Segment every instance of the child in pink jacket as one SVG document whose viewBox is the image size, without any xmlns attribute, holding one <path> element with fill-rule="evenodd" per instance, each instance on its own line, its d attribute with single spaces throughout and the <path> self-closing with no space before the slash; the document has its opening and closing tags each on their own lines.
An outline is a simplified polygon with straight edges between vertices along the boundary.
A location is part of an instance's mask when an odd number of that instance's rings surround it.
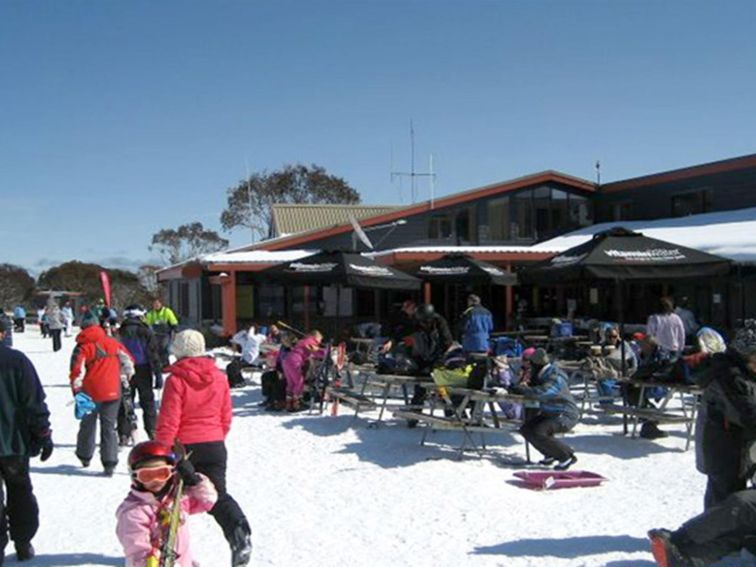
<svg viewBox="0 0 756 567">
<path fill-rule="evenodd" d="M 282 366 L 284 375 L 286 382 L 287 406 L 287 411 L 299 411 L 301 408 L 301 397 L 304 389 L 305 377 L 305 364 L 319 348 L 323 337 L 319 331 L 315 330 L 300 340 L 299 340 L 282 361 Z"/>
<path fill-rule="evenodd" d="M 188 460 L 180 460 L 171 448 L 157 441 L 146 441 L 135 446 L 129 456 L 129 466 L 133 480 L 131 490 L 116 512 L 117 520 L 116 533 L 124 549 L 127 567 L 158 567 L 162 546 L 168 534 L 169 518 L 173 503 L 173 489 L 180 475 L 184 482 L 183 495 L 181 501 L 181 515 L 175 547 L 176 557 L 175 567 L 195 567 L 199 565 L 192 560 L 189 544 L 189 531 L 186 523 L 187 515 L 208 512 L 217 501 L 217 493 L 212 483 L 203 475 L 196 473 Z"/>
</svg>

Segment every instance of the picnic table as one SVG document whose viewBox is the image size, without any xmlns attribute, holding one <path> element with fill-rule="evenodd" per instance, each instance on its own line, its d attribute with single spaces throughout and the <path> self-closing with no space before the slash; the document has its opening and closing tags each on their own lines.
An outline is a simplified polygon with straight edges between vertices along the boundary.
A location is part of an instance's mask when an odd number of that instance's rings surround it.
<svg viewBox="0 0 756 567">
<path fill-rule="evenodd" d="M 695 422 L 701 395 L 704 391 L 696 385 L 674 382 L 665 382 L 640 380 L 629 378 L 618 378 L 619 383 L 629 386 L 633 386 L 639 389 L 639 399 L 642 403 L 649 388 L 666 388 L 666 394 L 657 407 L 635 407 L 628 404 L 627 395 L 623 395 L 623 406 L 618 406 L 614 404 L 604 405 L 600 409 L 606 413 L 623 415 L 624 425 L 629 417 L 633 421 L 631 437 L 636 438 L 638 425 L 641 419 L 663 423 L 683 424 L 686 429 L 686 439 L 685 450 L 688 450 L 693 436 Z M 676 396 L 681 404 L 676 408 L 672 408 L 668 405 Z"/>
<path fill-rule="evenodd" d="M 524 421 L 509 419 L 503 416 L 497 402 L 506 401 L 523 404 L 527 407 L 538 407 L 537 401 L 518 394 L 511 394 L 502 389 L 477 390 L 466 388 L 434 385 L 436 395 L 429 397 L 429 413 L 423 413 L 421 408 L 405 408 L 394 412 L 394 417 L 416 420 L 426 425 L 419 444 L 425 445 L 429 433 L 439 430 L 454 430 L 461 431 L 463 435 L 462 444 L 456 449 L 460 459 L 469 446 L 480 456 L 484 455 L 482 451 L 487 449 L 484 435 L 491 433 L 510 433 L 514 430 L 518 430 Z M 444 416 L 433 415 L 440 399 L 446 411 Z M 526 462 L 530 462 L 529 445 L 525 441 Z M 473 437 L 474 433 L 480 434 L 480 449 Z M 469 417 L 466 412 L 470 405 L 471 409 Z M 460 401 L 452 402 L 453 397 Z M 488 412 L 484 411 L 488 406 Z"/>
</svg>

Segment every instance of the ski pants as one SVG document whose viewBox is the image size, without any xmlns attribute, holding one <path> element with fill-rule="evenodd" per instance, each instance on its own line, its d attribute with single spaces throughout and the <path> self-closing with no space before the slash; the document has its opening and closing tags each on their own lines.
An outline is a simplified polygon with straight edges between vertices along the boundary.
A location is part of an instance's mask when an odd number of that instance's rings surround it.
<svg viewBox="0 0 756 567">
<path fill-rule="evenodd" d="M 152 386 L 152 370 L 150 365 L 137 365 L 135 368 L 135 373 L 131 379 L 129 391 L 123 394 L 130 396 L 133 404 L 137 393 L 139 394 L 139 404 L 142 410 L 144 429 L 150 439 L 154 438 L 156 423 L 156 409 L 154 392 Z M 118 415 L 118 432 L 122 435 L 126 435 L 130 434 L 128 420 L 122 403 Z"/>
<path fill-rule="evenodd" d="M 750 489 L 734 493 L 721 502 L 707 509 L 701 514 L 687 521 L 676 531 L 672 533 L 672 540 L 680 550 L 693 560 L 706 565 L 715 563 L 721 558 L 745 547 L 752 549 L 756 539 L 756 490 Z"/>
<path fill-rule="evenodd" d="M 38 530 L 39 524 L 39 511 L 37 502 L 35 498 L 29 473 L 29 457 L 13 456 L 11 457 L 0 457 L 0 553 L 8 543 L 8 532 L 10 532 L 10 538 L 17 543 L 23 543 L 30 542 Z M 7 492 L 7 502 L 5 502 L 3 491 L 3 484 Z"/>
<path fill-rule="evenodd" d="M 61 341 L 61 337 L 62 329 L 50 329 L 49 332 L 52 338 L 53 350 L 55 352 L 59 351 L 62 346 Z"/>
<path fill-rule="evenodd" d="M 76 456 L 81 460 L 90 461 L 94 455 L 96 444 L 97 421 L 100 421 L 100 455 L 103 466 L 115 466 L 118 462 L 118 438 L 116 428 L 118 413 L 121 402 L 117 400 L 97 403 L 95 410 L 84 417 L 81 421 L 77 439 Z"/>
<path fill-rule="evenodd" d="M 159 371 L 170 365 L 169 356 L 169 349 L 171 341 L 171 334 L 155 333 L 155 340 L 157 345 L 157 349 L 161 367 Z"/>
<path fill-rule="evenodd" d="M 186 450 L 189 455 L 189 459 L 195 467 L 196 471 L 208 477 L 214 485 L 218 494 L 218 500 L 209 512 L 220 526 L 227 540 L 230 541 L 235 528 L 242 522 L 248 526 L 246 518 L 239 505 L 226 490 L 227 451 L 223 441 L 190 444 L 186 444 Z"/>
<path fill-rule="evenodd" d="M 570 446 L 553 437 L 557 433 L 563 433 L 572 429 L 575 425 L 577 420 L 561 415 L 537 414 L 522 425 L 519 431 L 527 441 L 546 457 L 554 458 L 559 461 L 565 461 L 575 453 Z"/>
</svg>

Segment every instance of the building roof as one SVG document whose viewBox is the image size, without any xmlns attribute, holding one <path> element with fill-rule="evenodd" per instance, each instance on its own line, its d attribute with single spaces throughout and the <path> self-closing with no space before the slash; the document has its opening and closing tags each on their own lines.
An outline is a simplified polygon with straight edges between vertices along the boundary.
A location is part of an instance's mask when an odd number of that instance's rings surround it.
<svg viewBox="0 0 756 567">
<path fill-rule="evenodd" d="M 272 204 L 272 233 L 275 237 L 310 231 L 316 229 L 336 226 L 349 223 L 351 215 L 358 220 L 387 213 L 400 208 L 398 206 L 358 204 L 354 205 L 334 204 L 283 204 Z"/>
<path fill-rule="evenodd" d="M 609 183 L 602 185 L 600 191 L 604 193 L 608 193 L 664 183 L 684 180 L 692 178 L 750 168 L 756 168 L 756 154 L 742 156 L 668 171 Z"/>
<path fill-rule="evenodd" d="M 395 209 L 389 212 L 361 219 L 360 225 L 367 227 L 394 221 L 430 211 L 460 204 L 549 182 L 556 182 L 584 192 L 595 192 L 595 183 L 551 170 L 538 173 L 503 182 L 496 183 L 435 199 Z M 332 236 L 351 232 L 353 229 L 350 223 L 347 221 L 341 225 L 315 229 L 310 231 L 266 240 L 250 245 L 246 249 L 261 249 L 274 250 L 304 245 L 309 242 Z"/>
<path fill-rule="evenodd" d="M 621 226 L 648 236 L 721 256 L 739 262 L 756 262 L 756 207 L 737 210 L 644 221 L 619 221 L 596 224 L 540 243 L 532 247 L 532 251 L 562 251 L 586 242 L 595 234 L 615 226 Z"/>
</svg>

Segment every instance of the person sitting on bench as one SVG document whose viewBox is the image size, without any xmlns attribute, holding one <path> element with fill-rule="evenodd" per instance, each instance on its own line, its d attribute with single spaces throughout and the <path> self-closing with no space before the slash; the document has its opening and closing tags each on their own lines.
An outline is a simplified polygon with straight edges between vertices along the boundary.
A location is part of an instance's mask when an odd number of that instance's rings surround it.
<svg viewBox="0 0 756 567">
<path fill-rule="evenodd" d="M 552 362 L 544 349 L 538 348 L 529 358 L 531 373 L 529 385 L 517 384 L 510 387 L 510 392 L 539 400 L 539 407 L 537 411 L 528 416 L 519 431 L 525 439 L 545 456 L 539 464 L 548 466 L 556 463 L 553 469 L 563 471 L 571 467 L 578 460 L 572 448 L 565 443 L 554 438 L 554 434 L 568 432 L 578 423 L 579 411 L 569 390 L 567 376 Z"/>
</svg>

